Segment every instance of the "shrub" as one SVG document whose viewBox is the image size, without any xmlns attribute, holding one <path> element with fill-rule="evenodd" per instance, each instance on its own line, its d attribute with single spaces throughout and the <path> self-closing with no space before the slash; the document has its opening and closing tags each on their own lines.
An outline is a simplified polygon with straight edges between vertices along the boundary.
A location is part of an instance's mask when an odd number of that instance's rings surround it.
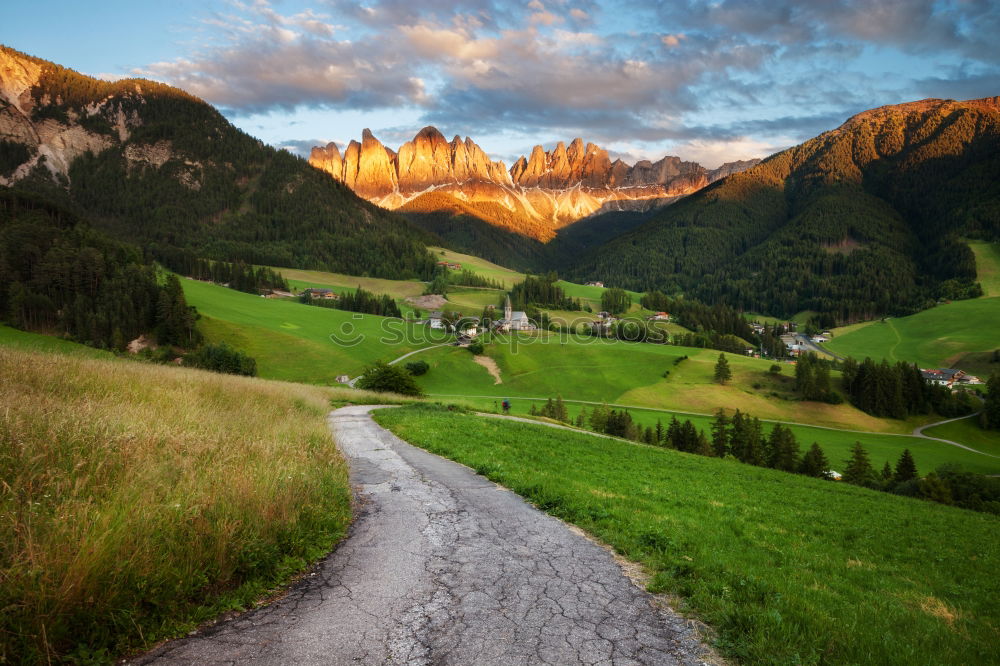
<svg viewBox="0 0 1000 666">
<path fill-rule="evenodd" d="M 209 344 L 202 347 L 184 357 L 184 365 L 223 373 L 249 376 L 256 376 L 257 370 L 255 359 L 240 351 L 231 348 L 224 342 L 217 345 Z"/>
<path fill-rule="evenodd" d="M 430 367 L 428 363 L 424 361 L 417 361 L 406 364 L 406 369 L 414 376 L 420 376 L 426 374 Z"/>
<path fill-rule="evenodd" d="M 383 361 L 379 361 L 373 366 L 369 367 L 356 383 L 358 388 L 380 392 L 392 392 L 412 396 L 419 396 L 424 395 L 411 374 L 401 367 L 389 365 Z"/>
<path fill-rule="evenodd" d="M 484 351 L 484 346 L 481 340 L 475 340 L 468 346 L 468 350 L 475 355 L 481 355 Z"/>
<path fill-rule="evenodd" d="M 782 370 L 780 365 L 775 363 L 771 365 L 768 372 L 773 375 L 777 375 L 781 373 Z"/>
</svg>

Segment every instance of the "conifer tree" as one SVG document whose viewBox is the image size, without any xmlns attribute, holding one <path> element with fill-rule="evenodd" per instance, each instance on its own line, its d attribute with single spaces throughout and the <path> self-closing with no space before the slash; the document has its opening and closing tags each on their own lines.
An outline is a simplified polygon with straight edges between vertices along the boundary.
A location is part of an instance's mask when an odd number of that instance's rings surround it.
<svg viewBox="0 0 1000 666">
<path fill-rule="evenodd" d="M 884 486 L 888 485 L 891 481 L 893 476 L 893 470 L 891 464 L 887 460 L 883 467 L 881 474 L 881 481 Z"/>
<path fill-rule="evenodd" d="M 797 471 L 801 463 L 799 445 L 791 430 L 781 424 L 776 424 L 769 435 L 769 453 L 768 466 L 773 468 L 791 472 Z"/>
<path fill-rule="evenodd" d="M 560 394 L 557 397 L 554 407 L 554 418 L 563 422 L 569 422 L 570 420 L 567 408 Z"/>
<path fill-rule="evenodd" d="M 820 478 L 828 478 L 829 462 L 821 447 L 815 441 L 803 458 L 799 468 L 799 473 L 809 476 Z"/>
<path fill-rule="evenodd" d="M 903 483 L 917 478 L 918 474 L 915 462 L 909 449 L 904 449 L 896 465 L 892 480 L 896 484 Z"/>
<path fill-rule="evenodd" d="M 590 428 L 596 432 L 603 433 L 606 431 L 609 414 L 609 410 L 607 404 L 605 403 L 594 408 L 590 415 L 589 420 Z"/>
<path fill-rule="evenodd" d="M 655 432 L 651 426 L 647 426 L 644 431 L 643 436 L 643 440 L 646 444 L 655 445 L 657 442 Z"/>
<path fill-rule="evenodd" d="M 699 455 L 711 457 L 715 456 L 715 452 L 711 444 L 703 431 L 699 430 L 697 440 L 697 446 L 694 452 Z"/>
<path fill-rule="evenodd" d="M 662 423 L 662 419 L 658 419 L 656 425 L 655 429 L 656 443 L 661 446 L 664 445 L 665 430 Z"/>
<path fill-rule="evenodd" d="M 846 463 L 846 468 L 842 476 L 842 480 L 851 484 L 869 487 L 877 487 L 876 473 L 872 465 L 868 454 L 860 442 L 856 442 L 852 449 L 851 457 Z"/>
<path fill-rule="evenodd" d="M 718 360 L 715 366 L 714 377 L 715 383 L 724 384 L 731 380 L 732 376 L 732 372 L 724 353 L 720 353 Z"/>
<path fill-rule="evenodd" d="M 1000 373 L 993 373 L 987 382 L 987 393 L 984 401 L 982 421 L 986 429 L 1000 429 Z"/>
<path fill-rule="evenodd" d="M 677 449 L 680 438 L 680 423 L 676 417 L 677 416 L 672 416 L 671 421 L 667 429 L 666 440 L 666 447 Z"/>
<path fill-rule="evenodd" d="M 587 418 L 586 408 L 582 407 L 575 421 L 575 425 L 580 428 L 583 428 L 588 421 Z"/>
<path fill-rule="evenodd" d="M 728 431 L 729 421 L 724 412 L 721 408 L 717 410 L 715 418 L 711 427 L 712 435 L 712 446 L 716 457 L 724 458 L 729 452 L 729 436 Z"/>
</svg>

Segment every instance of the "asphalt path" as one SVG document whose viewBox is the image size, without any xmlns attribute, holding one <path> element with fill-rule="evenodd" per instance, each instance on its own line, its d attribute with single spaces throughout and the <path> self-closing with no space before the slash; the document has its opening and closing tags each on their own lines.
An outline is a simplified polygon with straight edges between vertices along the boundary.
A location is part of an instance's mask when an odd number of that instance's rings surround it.
<svg viewBox="0 0 1000 666">
<path fill-rule="evenodd" d="M 357 506 L 350 533 L 337 549 L 276 602 L 166 644 L 133 662 L 143 664 L 540 664 L 700 664 L 720 661 L 702 644 L 695 626 L 631 581 L 609 551 L 558 520 L 535 509 L 513 493 L 495 485 L 468 468 L 415 448 L 378 426 L 370 417 L 371 406 L 351 406 L 334 411 L 329 418 L 333 436 L 349 461 Z"/>
</svg>

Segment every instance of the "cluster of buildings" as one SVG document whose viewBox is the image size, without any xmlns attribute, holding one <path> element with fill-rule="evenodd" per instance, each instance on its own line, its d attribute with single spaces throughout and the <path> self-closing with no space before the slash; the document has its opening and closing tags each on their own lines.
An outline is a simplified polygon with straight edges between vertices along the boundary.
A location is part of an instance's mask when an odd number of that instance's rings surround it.
<svg viewBox="0 0 1000 666">
<path fill-rule="evenodd" d="M 312 299 L 339 300 L 339 294 L 330 289 L 322 288 L 307 288 L 301 293 L 308 294 Z"/>
<path fill-rule="evenodd" d="M 443 261 L 438 261 L 437 264 L 439 266 L 445 267 L 451 270 L 462 270 L 462 263 Z"/>
<path fill-rule="evenodd" d="M 961 386 L 980 385 L 985 383 L 977 377 L 967 374 L 963 370 L 946 368 L 939 368 L 937 369 L 921 369 L 921 374 L 924 380 L 929 383 L 954 388 Z"/>
</svg>

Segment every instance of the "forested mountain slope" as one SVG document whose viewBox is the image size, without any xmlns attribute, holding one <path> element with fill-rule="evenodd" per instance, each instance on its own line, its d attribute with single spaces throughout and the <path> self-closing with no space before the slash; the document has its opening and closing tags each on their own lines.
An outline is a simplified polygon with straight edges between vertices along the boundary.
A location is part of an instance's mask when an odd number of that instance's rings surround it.
<svg viewBox="0 0 1000 666">
<path fill-rule="evenodd" d="M 234 127 L 211 106 L 183 91 L 151 81 L 132 79 L 110 82 L 87 77 L 49 62 L 0 46 L 0 186 L 35 193 L 81 214 L 104 230 L 146 247 L 169 265 L 194 254 L 209 258 L 398 278 L 431 275 L 434 260 L 424 247 L 433 238 L 401 218 L 360 199 L 348 188 L 289 153 L 271 148 Z"/>
<path fill-rule="evenodd" d="M 918 310 L 939 297 L 953 298 L 976 294 L 974 256 L 960 237 L 1000 238 L 1000 97 L 969 101 L 929 100 L 875 109 L 854 116 L 840 127 L 773 156 L 749 170 L 731 176 L 663 210 L 649 222 L 587 254 L 573 267 L 572 278 L 597 279 L 628 288 L 681 291 L 709 302 L 725 302 L 742 308 L 786 316 L 801 310 L 816 310 L 841 322 L 888 313 L 901 314 Z"/>
</svg>

